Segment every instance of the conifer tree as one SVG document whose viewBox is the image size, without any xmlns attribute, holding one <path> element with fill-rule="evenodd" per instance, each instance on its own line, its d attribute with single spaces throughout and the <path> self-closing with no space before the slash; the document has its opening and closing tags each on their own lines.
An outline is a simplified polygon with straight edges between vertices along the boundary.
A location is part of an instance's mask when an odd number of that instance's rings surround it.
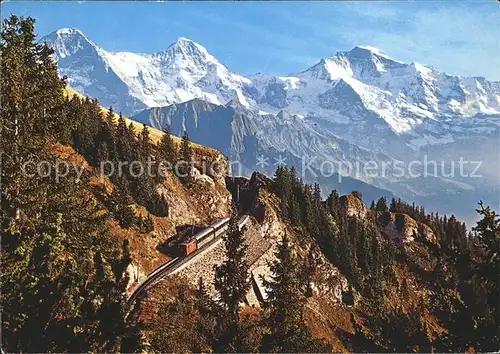
<svg viewBox="0 0 500 354">
<path fill-rule="evenodd" d="M 103 119 L 99 121 L 99 133 L 97 138 L 100 146 L 102 144 L 106 145 L 108 155 L 106 160 L 101 160 L 98 162 L 108 161 L 111 163 L 116 164 L 118 160 L 117 152 L 116 139 L 116 127 L 114 121 L 114 113 L 112 108 L 110 107 L 109 111 Z M 113 174 L 112 179 L 116 176 Z"/>
<path fill-rule="evenodd" d="M 232 352 L 236 352 L 240 351 L 240 343 L 242 334 L 239 330 L 238 323 L 240 306 L 243 301 L 250 287 L 248 268 L 248 264 L 246 258 L 246 253 L 247 247 L 243 230 L 240 230 L 237 224 L 236 214 L 230 218 L 227 232 L 223 237 L 226 258 L 223 263 L 215 267 L 214 287 L 219 294 L 220 301 L 224 309 L 224 315 L 221 321 L 226 324 L 224 329 L 220 335 L 217 351 Z"/>
<path fill-rule="evenodd" d="M 326 201 L 327 207 L 330 213 L 333 217 L 336 222 L 339 223 L 341 218 L 340 217 L 340 197 L 336 190 L 333 190 L 328 197 Z"/>
<path fill-rule="evenodd" d="M 180 164 L 178 169 L 180 178 L 184 183 L 188 183 L 192 181 L 192 149 L 191 151 L 190 141 L 186 130 L 182 136 L 181 147 L 181 159 Z"/>
<path fill-rule="evenodd" d="M 64 101 L 62 92 L 66 82 L 58 77 L 57 67 L 51 57 L 54 51 L 44 44 L 37 44 L 35 40 L 36 36 L 34 32 L 34 19 L 19 17 L 13 15 L 3 21 L 0 46 L 1 50 L 1 73 L 2 83 L 0 92 L 2 100 L 1 108 L 0 141 L 0 147 L 2 155 L 2 200 L 6 213 L 18 216 L 19 210 L 22 175 L 20 167 L 35 154 L 42 150 L 46 149 L 49 132 L 54 135 L 58 135 L 55 129 L 62 119 L 62 109 Z"/>
<path fill-rule="evenodd" d="M 375 209 L 378 211 L 386 211 L 388 210 L 387 206 L 387 202 L 385 197 L 382 197 L 377 201 Z"/>
<path fill-rule="evenodd" d="M 102 116 L 100 107 L 97 100 L 91 100 L 87 97 L 82 103 L 80 108 L 76 108 L 77 110 L 73 116 L 75 118 L 75 124 L 72 135 L 74 146 L 79 153 L 85 156 L 87 160 L 95 166 L 99 164 L 97 157 L 97 153 L 100 143 L 100 132 L 102 125 Z"/>
<path fill-rule="evenodd" d="M 303 293 L 308 297 L 312 296 L 312 290 L 311 285 L 314 274 L 318 265 L 316 255 L 315 249 L 312 245 L 309 249 L 308 255 L 304 262 L 301 268 L 300 276 L 300 280 L 303 288 Z"/>
<path fill-rule="evenodd" d="M 367 276 L 376 269 L 370 268 L 373 263 L 372 244 L 372 240 L 371 236 L 365 226 L 365 225 L 359 222 L 355 222 L 358 229 L 357 233 L 358 235 L 357 244 L 358 252 L 357 250 L 358 261 L 357 259 L 358 267 L 364 271 L 366 277 Z"/>
<path fill-rule="evenodd" d="M 304 222 L 308 231 L 313 237 L 317 237 L 319 233 L 318 227 L 319 223 L 318 216 L 319 213 L 318 206 L 314 201 L 313 197 L 313 193 L 310 185 L 305 185 L 302 194 L 302 219 Z"/>
<path fill-rule="evenodd" d="M 142 158 L 145 162 L 152 154 L 152 146 L 150 136 L 149 129 L 145 123 L 142 130 L 140 134 L 139 145 L 139 151 Z"/>
<path fill-rule="evenodd" d="M 270 266 L 272 273 L 271 279 L 262 279 L 266 288 L 267 298 L 264 308 L 268 311 L 268 316 L 266 320 L 270 333 L 264 337 L 262 351 L 267 352 L 283 352 L 287 353 L 298 352 L 307 352 L 311 351 L 320 352 L 326 351 L 320 342 L 313 340 L 308 330 L 303 321 L 303 310 L 305 303 L 305 298 L 301 284 L 297 261 L 293 253 L 287 237 L 283 236 L 276 252 L 276 259 Z"/>
<path fill-rule="evenodd" d="M 129 132 L 124 118 L 120 112 L 117 124 L 116 133 L 116 147 L 118 156 L 120 161 L 131 161 L 131 149 Z"/>
<path fill-rule="evenodd" d="M 196 325 L 197 333 L 203 338 L 209 338 L 217 340 L 221 335 L 222 324 L 219 320 L 219 315 L 223 312 L 219 304 L 211 298 L 201 276 L 198 282 L 198 286 L 195 293 L 196 306 L 198 313 Z M 193 348 L 195 352 L 202 352 L 206 348 Z M 224 348 L 224 345 L 220 346 Z"/>
<path fill-rule="evenodd" d="M 397 203 L 395 198 L 392 198 L 390 205 L 390 211 L 393 212 L 398 212 L 398 203 Z"/>
<path fill-rule="evenodd" d="M 113 132 L 115 131 L 115 118 L 114 116 L 115 114 L 113 109 L 112 106 L 110 106 L 106 115 L 106 119 L 105 117 L 106 122 L 108 125 L 110 130 Z"/>
<path fill-rule="evenodd" d="M 103 301 L 109 293 L 120 294 L 115 303 L 119 308 L 122 304 L 122 290 L 111 273 L 100 270 L 107 269 L 120 251 L 115 239 L 107 233 L 104 210 L 88 188 L 89 175 L 84 173 L 77 184 L 74 170 L 58 181 L 52 173 L 44 178 L 31 178 L 10 169 L 29 158 L 36 164 L 42 161 L 54 169 L 58 161 L 48 146 L 68 139 L 60 134 L 58 127 L 67 124 L 68 114 L 63 112 L 63 104 L 70 104 L 63 96 L 64 81 L 58 77 L 57 67 L 52 57 L 53 52 L 47 45 L 35 43 L 34 20 L 13 15 L 4 21 L 1 33 L 2 106 L 0 112 L 2 133 L 1 150 L 10 158 L 2 166 L 1 230 L 2 234 L 1 271 L 2 297 L 2 347 L 10 352 L 66 352 L 115 351 L 123 332 L 114 326 L 122 327 L 123 322 L 120 316 L 109 318 L 113 325 L 103 341 L 100 313 L 111 304 Z M 87 114 L 93 113 L 94 103 L 85 99 L 85 109 L 77 118 L 79 125 Z M 87 151 L 95 141 L 97 125 L 92 129 L 89 123 L 89 141 L 81 140 Z M 102 267 L 95 267 L 96 254 L 101 255 Z M 71 109 L 78 109 L 80 103 L 74 100 Z"/>
<path fill-rule="evenodd" d="M 148 207 L 151 203 L 155 194 L 155 188 L 153 179 L 146 174 L 148 173 L 136 173 L 140 176 L 134 179 L 134 197 L 138 204 Z"/>
<path fill-rule="evenodd" d="M 175 161 L 177 154 L 177 148 L 175 143 L 172 138 L 170 129 L 170 125 L 166 124 L 163 131 L 164 133 L 158 145 L 159 152 L 161 157 L 167 161 L 172 163 Z"/>
<path fill-rule="evenodd" d="M 225 306 L 230 320 L 232 324 L 236 324 L 238 317 L 239 307 L 250 287 L 248 270 L 248 266 L 246 258 L 246 254 L 247 246 L 245 242 L 245 236 L 243 230 L 240 230 L 237 224 L 237 218 L 235 214 L 230 219 L 227 232 L 223 237 L 225 248 L 226 260 L 220 265 L 215 267 L 215 274 L 214 285 L 220 296 L 221 301 Z"/>
<path fill-rule="evenodd" d="M 355 281 L 356 254 L 355 247 L 355 243 L 353 242 L 349 233 L 349 227 L 350 221 L 343 216 L 339 225 L 339 236 L 336 243 L 335 248 L 335 253 L 338 260 L 338 265 L 341 270 L 346 276 L 353 284 Z"/>
<path fill-rule="evenodd" d="M 288 217 L 292 220 L 296 220 L 300 225 L 300 207 L 295 197 L 292 193 L 291 178 L 288 167 L 279 165 L 276 170 L 273 182 L 273 189 L 276 194 L 280 199 L 280 205 L 281 213 L 283 217 Z"/>
<path fill-rule="evenodd" d="M 123 176 L 119 183 L 115 183 L 115 187 L 110 197 L 111 201 L 110 209 L 113 213 L 115 218 L 119 223 L 121 227 L 127 228 L 131 226 L 136 222 L 136 218 L 134 210 L 132 206 L 133 201 L 127 191 L 128 182 Z"/>
<path fill-rule="evenodd" d="M 289 183 L 289 174 L 288 170 L 286 166 L 281 166 L 281 165 L 276 168 L 273 184 L 273 189 L 277 196 L 286 202 L 289 196 L 291 187 Z"/>
<path fill-rule="evenodd" d="M 155 186 L 158 175 L 151 175 L 150 172 L 158 171 L 157 165 L 156 165 L 152 154 L 153 148 L 148 127 L 144 124 L 138 140 L 134 138 L 135 134 L 132 122 L 129 127 L 129 131 L 130 145 L 132 150 L 131 154 L 134 161 L 137 160 L 142 164 L 134 164 L 132 172 L 134 176 L 133 181 L 133 194 L 136 201 L 147 208 L 149 212 L 154 212 L 156 191 Z"/>
<path fill-rule="evenodd" d="M 289 213 L 288 217 L 290 218 L 295 225 L 300 226 L 302 225 L 302 218 L 300 206 L 298 199 L 295 195 L 293 195 L 290 200 L 288 206 L 284 209 L 287 210 L 288 208 Z"/>
<path fill-rule="evenodd" d="M 131 147 L 131 151 L 133 152 L 137 152 L 138 144 L 138 139 L 136 131 L 134 126 L 132 122 L 130 122 L 128 126 L 128 130 L 127 134 L 128 136 L 128 140 Z M 134 154 L 131 157 L 132 161 L 138 155 Z"/>
<path fill-rule="evenodd" d="M 473 229 L 477 234 L 476 238 L 477 246 L 482 250 L 482 260 L 474 270 L 475 276 L 482 281 L 486 290 L 486 302 L 491 312 L 491 319 L 487 319 L 481 327 L 483 332 L 487 333 L 486 338 L 489 338 L 484 342 L 483 350 L 490 351 L 500 344 L 500 305 L 498 301 L 500 297 L 500 283 L 499 279 L 500 269 L 500 222 L 499 215 L 489 207 L 485 207 L 482 201 L 479 202 L 480 208 L 475 210 L 483 217 Z"/>
<path fill-rule="evenodd" d="M 98 145 L 96 164 L 98 167 L 102 164 L 105 168 L 104 172 L 109 176 L 111 167 L 108 163 L 110 160 L 110 155 L 108 147 L 108 143 L 105 141 L 100 141 Z"/>
</svg>

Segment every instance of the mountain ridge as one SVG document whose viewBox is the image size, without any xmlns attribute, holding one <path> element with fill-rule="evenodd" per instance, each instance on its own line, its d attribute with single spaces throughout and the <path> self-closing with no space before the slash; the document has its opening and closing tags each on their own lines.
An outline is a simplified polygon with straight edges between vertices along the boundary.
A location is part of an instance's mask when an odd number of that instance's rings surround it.
<svg viewBox="0 0 500 354">
<path fill-rule="evenodd" d="M 193 133 L 198 142 L 215 147 L 232 157 L 240 158 L 244 155 L 249 170 L 255 169 L 258 157 L 277 158 L 282 154 L 295 164 L 314 153 L 319 159 L 316 168 L 323 162 L 366 162 L 376 156 L 375 162 L 401 160 L 408 163 L 416 159 L 421 160 L 425 154 L 441 162 L 446 156 L 451 162 L 462 158 L 473 161 L 477 154 L 467 147 L 481 145 L 480 154 L 491 161 L 493 166 L 481 170 L 486 178 L 480 181 L 470 179 L 441 177 L 433 179 L 431 192 L 428 187 L 429 181 L 407 177 L 397 179 L 390 176 L 381 178 L 355 177 L 407 199 L 430 197 L 439 199 L 443 190 L 452 194 L 468 193 L 472 189 L 477 200 L 489 194 L 498 178 L 495 168 L 498 164 L 490 152 L 498 148 L 500 108 L 500 83 L 480 78 L 467 78 L 445 74 L 432 67 L 413 62 L 408 64 L 392 58 L 379 49 L 367 46 L 357 46 L 349 51 L 339 51 L 303 71 L 285 76 L 267 74 L 241 75 L 231 71 L 198 43 L 182 37 L 162 51 L 152 54 L 141 54 L 126 52 L 108 52 L 100 48 L 77 29 L 63 29 L 41 39 L 53 47 L 61 75 L 67 75 L 71 86 L 82 94 L 98 98 L 103 106 L 110 106 L 128 116 L 160 129 L 169 119 L 150 120 L 150 111 L 159 108 L 170 112 L 171 108 L 197 99 L 208 103 L 195 109 L 197 117 L 177 117 L 188 124 L 190 137 Z M 230 113 L 223 107 L 233 107 L 238 117 Z M 221 117 L 211 113 L 215 108 Z M 211 130 L 217 124 L 219 129 Z"/>
<path fill-rule="evenodd" d="M 108 52 L 98 46 L 76 28 L 69 29 L 65 28 L 57 31 L 41 39 L 53 46 L 56 52 L 56 58 L 64 58 L 68 56 L 68 46 L 61 47 L 58 43 L 71 41 L 74 37 L 86 40 L 127 85 L 131 90 L 130 94 L 149 107 L 185 102 L 193 98 L 201 98 L 213 103 L 223 105 L 234 98 L 248 108 L 257 109 L 256 96 L 260 90 L 274 90 L 267 84 L 257 83 L 251 80 L 259 74 L 244 76 L 231 71 L 228 67 L 221 63 L 201 45 L 192 40 L 181 37 L 164 50 L 151 54 L 143 54 L 127 52 Z M 286 76 L 266 75 L 271 82 L 297 94 L 301 86 L 310 86 L 315 83 L 307 82 L 308 73 L 314 74 L 315 70 L 322 70 L 322 75 L 315 77 L 328 83 L 332 80 L 342 79 L 364 93 L 373 110 L 384 117 L 383 108 L 375 106 L 369 96 L 383 97 L 394 96 L 396 92 L 384 93 L 380 86 L 401 91 L 395 99 L 402 102 L 388 102 L 392 104 L 409 104 L 417 117 L 424 118 L 438 109 L 436 93 L 429 89 L 430 81 L 445 80 L 442 78 L 451 78 L 452 83 L 444 82 L 448 86 L 455 82 L 454 98 L 464 97 L 466 91 L 471 94 L 473 84 L 487 86 L 497 97 L 473 97 L 477 107 L 454 112 L 444 111 L 444 115 L 457 114 L 468 117 L 478 113 L 500 114 L 500 82 L 491 81 L 478 77 L 466 78 L 442 73 L 433 68 L 414 62 L 407 64 L 390 57 L 377 48 L 369 46 L 357 46 L 349 51 L 338 51 L 335 55 L 323 58 L 316 64 L 296 74 L 292 73 Z M 409 83 L 401 80 L 401 76 L 417 86 L 415 93 L 407 89 L 402 91 L 402 86 Z M 173 91 L 171 97 L 161 100 L 149 91 L 154 89 L 166 95 Z M 71 45 L 69 53 L 73 55 L 82 49 L 80 41 Z M 304 115 L 304 107 L 288 106 L 291 113 Z M 399 133 L 409 128 L 387 123 Z M 176 80 L 164 81 L 166 74 L 175 78 Z M 427 105 L 420 102 L 411 102 L 420 97 Z M 136 87 L 139 83 L 145 88 L 141 91 Z M 483 87 L 476 87 L 479 92 L 485 91 Z M 441 77 L 429 77 L 433 72 Z M 60 40 L 54 45 L 55 35 Z M 390 77 L 391 71 L 396 71 L 394 77 Z M 271 100 L 268 106 L 276 108 Z M 469 86 L 469 90 L 464 90 L 465 83 Z M 277 86 L 274 95 L 281 91 Z M 400 97 L 407 96 L 407 103 Z M 321 112 L 313 112 L 323 118 Z M 221 91 L 222 86 L 226 92 L 209 92 Z M 456 106 L 458 101 L 451 103 Z M 441 94 L 444 89 L 439 88 Z"/>
</svg>

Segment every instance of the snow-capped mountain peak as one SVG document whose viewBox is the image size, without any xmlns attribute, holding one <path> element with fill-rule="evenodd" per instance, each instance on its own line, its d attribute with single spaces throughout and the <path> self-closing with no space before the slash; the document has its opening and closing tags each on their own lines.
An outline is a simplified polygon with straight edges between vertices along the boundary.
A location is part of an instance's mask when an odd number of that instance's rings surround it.
<svg viewBox="0 0 500 354">
<path fill-rule="evenodd" d="M 351 50 L 338 52 L 333 56 L 327 57 L 322 59 L 315 65 L 303 72 L 315 78 L 325 80 L 335 80 L 349 78 L 354 78 L 358 79 L 379 77 L 389 70 L 403 67 L 407 65 L 390 57 L 377 48 L 369 46 L 356 46 Z"/>
<path fill-rule="evenodd" d="M 257 109 L 255 103 L 244 90 L 243 86 L 251 82 L 247 78 L 232 72 L 222 64 L 201 45 L 189 39 L 181 37 L 162 52 L 151 54 L 139 54 L 127 52 L 109 52 L 100 48 L 92 42 L 78 29 L 60 29 L 41 39 L 54 48 L 56 57 L 62 75 L 67 75 L 70 79 L 70 84 L 82 92 L 99 98 L 105 106 L 113 105 L 127 114 L 133 113 L 142 108 L 163 106 L 175 103 L 184 102 L 197 98 L 221 105 L 233 100 L 247 108 Z M 123 108 L 123 102 L 119 103 L 113 91 L 128 91 L 127 104 Z M 96 82 L 105 77 L 109 77 L 101 82 Z M 114 87 L 109 87 L 112 81 Z"/>
<path fill-rule="evenodd" d="M 56 34 L 60 36 L 72 36 L 76 35 L 81 36 L 87 38 L 79 29 L 75 28 L 62 28 L 54 32 Z"/>
<path fill-rule="evenodd" d="M 353 76 L 360 79 L 367 78 L 380 77 L 384 72 L 403 67 L 407 65 L 390 57 L 377 48 L 369 46 L 358 46 L 347 52 L 339 52 L 334 56 L 328 59 L 336 63 L 341 63 L 348 66 Z"/>
<path fill-rule="evenodd" d="M 201 53 L 206 56 L 209 56 L 213 58 L 208 52 L 206 48 L 192 40 L 184 37 L 179 37 L 176 42 L 172 43 L 168 48 L 167 51 L 172 50 L 178 50 L 183 52 L 189 55 L 196 55 Z"/>
<path fill-rule="evenodd" d="M 380 49 L 373 46 L 366 45 L 364 46 L 357 46 L 353 49 L 365 50 L 370 52 L 375 53 L 379 55 L 385 55 Z"/>
<path fill-rule="evenodd" d="M 216 58 L 209 53 L 204 47 L 193 41 L 184 37 L 180 37 L 177 41 L 170 45 L 165 51 L 155 54 L 154 56 L 159 59 L 167 62 L 167 64 L 181 64 L 192 63 L 195 65 L 203 65 L 205 66 L 210 63 L 215 64 L 219 64 Z"/>
<path fill-rule="evenodd" d="M 57 59 L 68 57 L 82 51 L 93 51 L 98 50 L 97 45 L 89 39 L 77 28 L 62 28 L 43 38 L 42 39 L 50 44 L 54 50 Z"/>
<path fill-rule="evenodd" d="M 462 78 L 441 73 L 434 68 L 415 62 L 408 64 L 392 58 L 379 49 L 368 46 L 358 46 L 348 51 L 341 51 L 330 57 L 323 58 L 316 64 L 303 72 L 285 77 L 277 77 L 270 75 L 252 75 L 251 95 L 261 106 L 262 111 L 277 113 L 284 108 L 291 113 L 315 119 L 319 119 L 346 127 L 352 122 L 370 127 L 377 125 L 380 131 L 387 130 L 398 135 L 413 132 L 415 128 L 430 120 L 440 120 L 445 121 L 459 117 L 471 117 L 477 114 L 500 114 L 500 83 L 474 78 Z M 352 142 L 359 137 L 357 133 L 352 135 Z"/>
<path fill-rule="evenodd" d="M 144 111 L 133 118 L 160 127 L 174 114 L 177 118 L 177 133 L 187 128 L 195 141 L 215 147 L 253 163 L 255 157 L 264 154 L 271 159 L 283 155 L 296 165 L 304 155 L 317 158 L 315 167 L 322 166 L 323 162 L 339 161 L 353 164 L 357 161 L 388 161 L 392 158 L 403 160 L 416 158 L 421 150 L 441 159 L 446 156 L 456 160 L 455 149 L 470 160 L 478 160 L 497 148 L 500 111 L 500 82 L 489 81 L 483 78 L 453 76 L 441 72 L 436 68 L 414 62 L 406 63 L 397 60 L 374 47 L 360 46 L 326 57 L 304 71 L 284 76 L 257 74 L 245 77 L 234 72 L 220 62 L 203 46 L 187 38 L 180 38 L 161 52 L 150 54 L 105 51 L 75 28 L 59 30 L 42 39 L 54 48 L 60 74 L 68 76 L 68 83 L 78 92 L 98 99 L 105 106 L 110 106 L 128 116 Z M 419 180 L 393 180 L 371 178 L 364 181 L 390 190 L 401 196 L 425 190 L 430 183 Z M 172 114 L 152 122 L 147 108 L 160 107 Z M 472 144 L 485 146 L 477 156 L 467 157 Z M 438 198 L 448 185 L 437 184 L 434 189 Z M 490 168 L 490 176 L 497 178 L 498 164 Z"/>
<path fill-rule="evenodd" d="M 414 62 L 408 64 L 392 58 L 381 50 L 370 46 L 357 46 L 348 51 L 339 51 L 335 55 L 322 59 L 315 65 L 304 71 L 286 76 L 259 74 L 245 77 L 231 71 L 214 57 L 206 48 L 190 39 L 181 37 L 163 51 L 153 54 L 140 54 L 125 52 L 109 52 L 100 48 L 86 37 L 80 30 L 74 29 L 60 29 L 44 38 L 55 50 L 61 74 L 69 76 L 70 84 L 82 93 L 99 98 L 105 106 L 111 105 L 127 114 L 132 114 L 145 107 L 158 107 L 200 99 L 218 105 L 237 105 L 256 112 L 267 112 L 275 114 L 284 109 L 291 114 L 310 119 L 316 119 L 340 126 L 341 131 L 354 122 L 359 126 L 350 133 L 346 133 L 353 142 L 359 138 L 358 131 L 376 126 L 379 131 L 398 135 L 412 132 L 419 126 L 430 120 L 447 120 L 458 117 L 470 117 L 480 114 L 500 114 L 500 83 L 476 78 L 462 78 L 441 73 L 436 69 Z"/>
<path fill-rule="evenodd" d="M 350 58 L 367 59 L 372 59 L 373 57 L 382 58 L 386 60 L 393 61 L 393 62 L 402 63 L 396 60 L 384 53 L 381 49 L 371 46 L 356 46 L 351 50 L 347 52 L 340 52 L 336 55 L 341 55 L 342 53 L 347 54 Z"/>
</svg>

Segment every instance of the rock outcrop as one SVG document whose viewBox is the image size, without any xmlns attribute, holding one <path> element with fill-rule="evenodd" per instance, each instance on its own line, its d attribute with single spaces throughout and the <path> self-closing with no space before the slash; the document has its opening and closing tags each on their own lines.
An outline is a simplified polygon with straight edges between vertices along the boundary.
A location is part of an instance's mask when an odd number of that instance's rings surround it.
<svg viewBox="0 0 500 354">
<path fill-rule="evenodd" d="M 351 194 L 345 195 L 340 197 L 341 210 L 345 215 L 349 217 L 354 216 L 359 218 L 364 219 L 367 213 L 367 208 L 363 201 L 357 197 Z"/>
<path fill-rule="evenodd" d="M 377 211 L 372 211 L 375 215 L 381 227 L 381 231 L 391 239 L 398 243 L 401 243 L 413 241 L 417 237 L 422 237 L 430 241 L 435 241 L 435 236 L 431 228 L 424 224 L 419 222 L 407 215 L 402 213 L 395 213 L 387 211 L 383 212 Z"/>
</svg>

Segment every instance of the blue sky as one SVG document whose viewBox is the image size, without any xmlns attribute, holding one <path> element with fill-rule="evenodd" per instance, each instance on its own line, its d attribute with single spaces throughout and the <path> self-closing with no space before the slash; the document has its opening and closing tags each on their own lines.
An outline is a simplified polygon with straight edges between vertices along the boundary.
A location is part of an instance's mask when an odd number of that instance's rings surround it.
<svg viewBox="0 0 500 354">
<path fill-rule="evenodd" d="M 375 46 L 394 58 L 408 62 L 415 61 L 431 65 L 448 73 L 467 76 L 483 76 L 492 80 L 500 80 L 500 5 L 492 0 L 454 1 L 414 1 L 370 2 L 122 2 L 2 2 L 2 18 L 12 13 L 35 17 L 37 33 L 44 35 L 63 27 L 77 27 L 102 48 L 109 51 L 127 51 L 151 53 L 163 50 L 180 37 L 190 38 L 204 46 L 231 70 L 246 74 L 260 72 L 283 75 L 304 70 L 325 57 L 333 55 L 338 51 L 349 50 L 358 44 Z"/>
</svg>

